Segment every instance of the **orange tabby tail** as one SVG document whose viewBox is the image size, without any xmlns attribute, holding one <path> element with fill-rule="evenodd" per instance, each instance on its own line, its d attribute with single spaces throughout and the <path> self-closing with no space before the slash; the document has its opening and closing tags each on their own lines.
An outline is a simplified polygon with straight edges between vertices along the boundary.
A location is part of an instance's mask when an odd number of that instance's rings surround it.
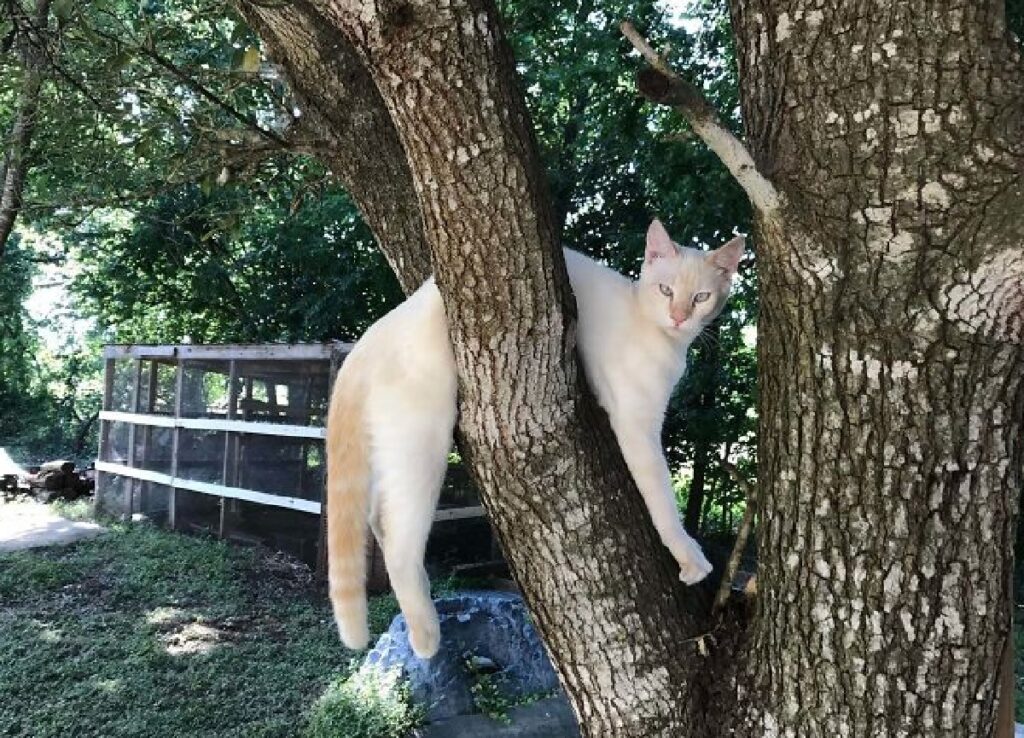
<svg viewBox="0 0 1024 738">
<path fill-rule="evenodd" d="M 329 408 L 326 441 L 327 463 L 327 523 L 329 590 L 335 618 L 343 641 L 347 647 L 358 650 L 366 647 L 369 640 L 365 583 L 366 569 L 366 552 L 370 473 L 368 440 L 364 425 L 362 397 L 356 371 L 349 358 L 338 373 Z"/>
</svg>

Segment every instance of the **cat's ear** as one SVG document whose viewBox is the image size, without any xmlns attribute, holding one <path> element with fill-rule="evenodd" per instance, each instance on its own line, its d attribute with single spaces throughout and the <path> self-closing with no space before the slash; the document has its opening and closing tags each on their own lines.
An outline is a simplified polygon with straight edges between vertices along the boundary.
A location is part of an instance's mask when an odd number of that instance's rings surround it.
<svg viewBox="0 0 1024 738">
<path fill-rule="evenodd" d="M 676 257 L 678 253 L 675 246 L 666 230 L 659 220 L 655 218 L 649 227 L 646 238 L 645 257 L 645 262 L 650 263 L 660 258 L 671 258 Z"/>
<path fill-rule="evenodd" d="M 724 276 L 730 278 L 736 273 L 740 261 L 745 251 L 745 239 L 744 235 L 738 235 L 717 249 L 711 252 L 707 258 Z"/>
</svg>

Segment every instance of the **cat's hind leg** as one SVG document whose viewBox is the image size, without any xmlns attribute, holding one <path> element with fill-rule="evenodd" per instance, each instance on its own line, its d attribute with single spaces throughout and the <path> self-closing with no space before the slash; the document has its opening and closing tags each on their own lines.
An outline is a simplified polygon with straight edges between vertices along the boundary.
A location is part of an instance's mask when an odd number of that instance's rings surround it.
<svg viewBox="0 0 1024 738">
<path fill-rule="evenodd" d="M 422 658 L 429 658 L 438 651 L 440 636 L 437 614 L 430 595 L 430 584 L 424 566 L 425 548 L 447 465 L 447 456 L 451 448 L 454 402 L 449 423 L 443 411 L 440 416 L 432 414 L 420 419 L 396 418 L 386 427 L 375 429 L 373 435 L 374 480 L 379 516 L 377 524 L 390 580 L 408 626 L 410 642 L 415 653 Z"/>
</svg>

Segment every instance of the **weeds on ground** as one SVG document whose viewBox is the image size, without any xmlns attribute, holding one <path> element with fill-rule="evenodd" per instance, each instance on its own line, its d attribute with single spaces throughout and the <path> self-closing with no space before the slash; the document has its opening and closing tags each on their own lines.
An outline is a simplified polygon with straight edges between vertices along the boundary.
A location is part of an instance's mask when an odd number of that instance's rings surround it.
<svg viewBox="0 0 1024 738">
<path fill-rule="evenodd" d="M 310 738 L 336 738 L 341 735 L 350 738 L 402 738 L 423 721 L 423 710 L 412 706 L 407 687 L 399 681 L 398 673 L 384 674 L 370 670 L 334 682 L 318 701 L 312 710 L 306 735 Z"/>
</svg>

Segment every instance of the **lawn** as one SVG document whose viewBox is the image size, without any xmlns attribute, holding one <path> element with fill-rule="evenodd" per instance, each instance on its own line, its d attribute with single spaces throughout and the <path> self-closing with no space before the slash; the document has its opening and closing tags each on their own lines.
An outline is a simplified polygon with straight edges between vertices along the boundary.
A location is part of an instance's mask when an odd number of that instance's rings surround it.
<svg viewBox="0 0 1024 738">
<path fill-rule="evenodd" d="M 285 556 L 260 548 L 243 548 L 212 540 L 167 532 L 145 524 L 111 524 L 107 535 L 70 546 L 0 555 L 0 736 L 7 738 L 158 736 L 353 738 L 399 738 L 419 719 L 397 691 L 382 690 L 348 680 L 358 656 L 341 647 L 323 590 L 306 567 Z M 371 625 L 376 634 L 386 628 L 397 609 L 392 596 L 371 599 Z M 1017 623 L 1017 720 L 1024 720 L 1024 627 Z M 89 514 L 80 507 L 64 510 L 75 517 Z M 441 583 L 441 590 L 450 590 L 454 583 Z"/>
<path fill-rule="evenodd" d="M 45 738 L 49 736 L 312 736 L 387 736 L 404 734 L 417 716 L 399 699 L 374 699 L 345 681 L 353 669 L 355 655 L 341 647 L 324 594 L 307 568 L 282 555 L 164 531 L 145 524 L 112 524 L 109 534 L 71 546 L 0 555 L 0 735 Z M 396 610 L 392 598 L 374 599 L 372 625 L 377 632 L 386 628 Z"/>
</svg>

